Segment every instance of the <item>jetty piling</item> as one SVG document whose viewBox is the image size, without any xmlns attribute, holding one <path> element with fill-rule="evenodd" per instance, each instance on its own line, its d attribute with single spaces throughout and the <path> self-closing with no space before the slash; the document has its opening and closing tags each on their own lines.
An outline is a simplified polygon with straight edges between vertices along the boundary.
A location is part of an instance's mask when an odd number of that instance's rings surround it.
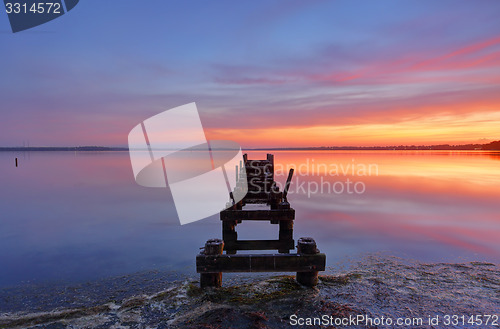
<svg viewBox="0 0 500 329">
<path fill-rule="evenodd" d="M 299 238 L 297 246 L 297 254 L 306 255 L 317 255 L 319 252 L 315 240 L 312 238 L 308 237 L 306 238 Z M 306 286 L 313 286 L 317 285 L 318 281 L 318 271 L 313 270 L 309 271 L 297 272 L 296 278 L 298 282 Z"/>
<path fill-rule="evenodd" d="M 220 287 L 222 283 L 222 272 L 296 272 L 296 278 L 299 283 L 306 286 L 315 286 L 318 282 L 318 271 L 325 271 L 326 255 L 318 251 L 315 240 L 311 238 L 299 238 L 297 248 L 297 253 L 289 253 L 295 248 L 293 236 L 293 229 L 295 217 L 295 211 L 287 200 L 287 195 L 292 178 L 294 170 L 290 169 L 284 190 L 280 191 L 274 179 L 274 154 L 267 154 L 266 160 L 249 160 L 247 154 L 243 154 L 244 161 L 237 170 L 237 183 L 243 179 L 242 175 L 246 172 L 248 191 L 244 198 L 236 204 L 231 191 L 232 206 L 220 212 L 220 219 L 222 223 L 222 239 L 211 239 L 206 242 L 204 250 L 196 258 L 197 273 L 200 273 L 200 287 Z M 238 240 L 236 227 L 244 221 L 268 221 L 279 226 L 278 240 Z M 236 254 L 240 250 L 249 250 L 253 251 L 268 250 L 276 250 L 278 253 L 266 254 Z M 267 205 L 269 209 L 242 209 L 246 204 L 260 204 Z"/>
<path fill-rule="evenodd" d="M 200 278 L 200 285 L 202 288 L 207 287 L 220 287 L 222 283 L 222 272 L 215 270 L 215 272 L 207 272 L 201 273 Z M 219 239 L 209 239 L 206 243 L 202 253 L 207 256 L 213 256 L 222 255 L 223 251 L 224 242 Z"/>
</svg>

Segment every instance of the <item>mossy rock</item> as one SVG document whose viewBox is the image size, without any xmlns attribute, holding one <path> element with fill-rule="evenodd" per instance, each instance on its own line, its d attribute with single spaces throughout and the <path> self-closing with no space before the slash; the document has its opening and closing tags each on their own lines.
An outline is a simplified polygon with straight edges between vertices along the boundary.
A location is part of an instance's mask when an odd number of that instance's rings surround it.
<svg viewBox="0 0 500 329">
<path fill-rule="evenodd" d="M 319 280 L 323 282 L 328 284 L 339 285 L 346 285 L 353 282 L 355 280 L 361 278 L 361 274 L 357 273 L 351 273 L 349 274 L 336 276 L 328 275 L 323 275 L 319 276 Z"/>
</svg>

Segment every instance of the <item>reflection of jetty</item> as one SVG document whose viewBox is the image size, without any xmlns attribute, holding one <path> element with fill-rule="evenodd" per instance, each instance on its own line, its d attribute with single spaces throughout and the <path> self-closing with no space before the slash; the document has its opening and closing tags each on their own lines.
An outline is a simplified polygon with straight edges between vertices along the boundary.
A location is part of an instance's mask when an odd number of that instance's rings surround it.
<svg viewBox="0 0 500 329">
<path fill-rule="evenodd" d="M 319 252 L 313 238 L 299 238 L 297 246 L 297 253 L 289 253 L 294 249 L 293 226 L 296 211 L 291 207 L 286 197 L 293 173 L 293 169 L 290 170 L 284 190 L 280 191 L 274 180 L 274 155 L 268 154 L 266 160 L 248 160 L 245 153 L 244 158 L 244 168 L 240 168 L 239 183 L 246 176 L 248 192 L 244 198 L 219 214 L 222 224 L 222 239 L 212 239 L 207 241 L 203 250 L 196 258 L 197 272 L 201 273 L 200 282 L 202 287 L 211 286 L 221 286 L 222 278 L 222 272 L 297 272 L 297 282 L 307 286 L 317 285 L 318 271 L 325 271 L 326 255 Z M 279 235 L 277 240 L 238 240 L 236 226 L 244 221 L 268 221 L 272 224 L 279 225 Z M 237 254 L 237 250 L 278 250 L 277 254 Z M 258 204 L 265 205 L 264 209 L 244 209 L 247 204 Z M 240 188 L 237 183 L 236 189 Z"/>
</svg>

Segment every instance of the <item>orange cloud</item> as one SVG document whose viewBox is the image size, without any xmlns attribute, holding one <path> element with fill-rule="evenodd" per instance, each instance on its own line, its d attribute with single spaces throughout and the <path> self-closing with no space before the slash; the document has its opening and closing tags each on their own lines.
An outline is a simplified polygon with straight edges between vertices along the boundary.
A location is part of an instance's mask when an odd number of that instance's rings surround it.
<svg viewBox="0 0 500 329">
<path fill-rule="evenodd" d="M 346 146 L 407 145 L 458 144 L 463 143 L 475 143 L 482 138 L 490 140 L 499 137 L 498 132 L 500 125 L 500 111 L 496 112 L 482 112 L 464 115 L 440 115 L 394 123 L 362 123 L 350 125 L 324 125 L 266 128 L 236 129 L 210 129 L 207 134 L 209 139 L 229 139 L 236 140 L 248 147 L 280 147 L 295 146 L 299 147 L 310 146 Z"/>
</svg>

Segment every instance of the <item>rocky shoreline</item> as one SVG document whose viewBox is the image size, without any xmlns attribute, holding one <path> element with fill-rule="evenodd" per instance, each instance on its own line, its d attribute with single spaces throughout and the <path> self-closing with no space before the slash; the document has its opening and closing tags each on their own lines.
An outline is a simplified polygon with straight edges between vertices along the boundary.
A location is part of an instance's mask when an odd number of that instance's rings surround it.
<svg viewBox="0 0 500 329">
<path fill-rule="evenodd" d="M 94 296 L 83 288 L 68 290 L 65 296 L 57 301 L 45 303 L 46 307 L 33 307 L 23 310 L 5 309 L 8 302 L 4 301 L 0 310 L 0 328 L 235 328 L 291 328 L 291 316 L 298 318 L 319 318 L 326 315 L 332 318 L 345 318 L 363 315 L 375 318 L 392 317 L 422 318 L 426 321 L 429 316 L 455 314 L 468 316 L 482 314 L 500 314 L 500 267 L 495 264 L 477 262 L 460 264 L 425 264 L 404 262 L 394 257 L 382 257 L 370 256 L 354 265 L 346 271 L 322 275 L 316 288 L 308 288 L 300 285 L 289 275 L 247 277 L 228 279 L 222 288 L 201 290 L 196 279 L 171 280 L 162 273 L 144 274 L 129 278 L 114 287 L 109 287 L 110 282 L 121 281 L 115 279 L 90 288 L 102 297 Z M 350 328 L 384 327 L 361 324 Z M 10 298 L 4 291 L 0 291 L 1 299 Z M 499 328 L 495 325 L 483 326 L 479 328 Z M 52 290 L 51 299 L 59 292 Z M 39 303 L 43 303 L 43 296 L 39 296 Z M 71 302 L 68 296 L 72 296 L 76 299 Z M 416 327 L 432 328 L 424 325 Z M 108 292 L 103 290 L 107 286 Z"/>
</svg>

